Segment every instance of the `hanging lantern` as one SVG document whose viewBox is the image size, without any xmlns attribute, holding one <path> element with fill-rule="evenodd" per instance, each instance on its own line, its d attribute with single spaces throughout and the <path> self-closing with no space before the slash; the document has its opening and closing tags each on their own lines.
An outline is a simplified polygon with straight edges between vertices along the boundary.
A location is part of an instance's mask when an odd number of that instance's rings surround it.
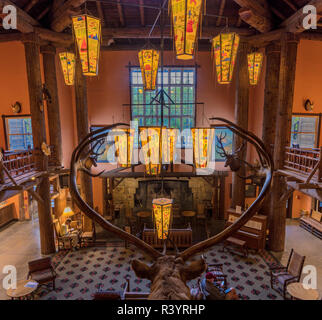
<svg viewBox="0 0 322 320">
<path fill-rule="evenodd" d="M 171 5 L 172 19 L 174 38 L 177 59 L 185 60 L 189 60 L 194 58 L 194 53 L 201 10 L 202 0 L 171 0 Z"/>
<path fill-rule="evenodd" d="M 258 83 L 259 78 L 262 66 L 263 58 L 263 54 L 260 52 L 254 52 L 250 54 L 248 54 L 248 68 L 250 85 L 257 85 Z"/>
<path fill-rule="evenodd" d="M 194 160 L 195 166 L 198 170 L 199 169 L 207 168 L 210 159 L 211 153 L 211 149 L 214 136 L 214 129 L 204 128 L 192 128 L 191 130 L 192 132 L 193 144 Z"/>
<path fill-rule="evenodd" d="M 161 172 L 161 142 L 160 144 L 161 127 L 139 127 L 141 146 L 141 151 L 143 151 L 144 162 L 146 167 L 146 175 L 159 175 Z"/>
<path fill-rule="evenodd" d="M 212 48 L 215 61 L 217 78 L 218 83 L 223 84 L 229 84 L 232 80 L 235 62 L 236 60 L 238 49 L 240 39 L 238 34 L 234 33 L 222 33 L 215 37 L 212 42 Z"/>
<path fill-rule="evenodd" d="M 59 56 L 62 69 L 64 77 L 65 83 L 67 85 L 74 85 L 75 71 L 75 57 L 74 53 L 66 52 L 61 52 L 63 53 L 59 53 Z"/>
<path fill-rule="evenodd" d="M 155 199 L 152 201 L 153 207 L 153 211 L 155 223 L 156 226 L 158 239 L 163 239 L 163 240 L 168 238 L 170 222 L 172 213 L 172 205 L 173 201 L 172 199 L 162 198 L 158 198 L 160 199 Z"/>
<path fill-rule="evenodd" d="M 166 128 L 162 128 L 162 147 L 161 145 L 162 153 L 162 163 L 165 164 L 169 164 L 173 163 L 174 159 L 174 153 L 178 135 L 179 131 L 178 129 Z"/>
<path fill-rule="evenodd" d="M 98 67 L 100 50 L 101 34 L 101 23 L 100 19 L 84 14 L 84 15 L 72 17 L 73 30 L 75 37 L 82 66 L 82 71 L 85 76 L 96 76 L 98 73 Z"/>
<path fill-rule="evenodd" d="M 159 59 L 159 52 L 153 49 L 142 49 L 138 54 L 140 66 L 144 88 L 144 90 L 155 90 L 156 88 L 156 81 L 158 69 Z"/>
<path fill-rule="evenodd" d="M 115 142 L 116 150 L 115 154 L 117 158 L 119 166 L 122 167 L 130 167 L 132 162 L 132 158 L 134 143 L 134 136 L 135 130 L 133 129 L 122 129 L 122 131 L 114 137 Z"/>
</svg>

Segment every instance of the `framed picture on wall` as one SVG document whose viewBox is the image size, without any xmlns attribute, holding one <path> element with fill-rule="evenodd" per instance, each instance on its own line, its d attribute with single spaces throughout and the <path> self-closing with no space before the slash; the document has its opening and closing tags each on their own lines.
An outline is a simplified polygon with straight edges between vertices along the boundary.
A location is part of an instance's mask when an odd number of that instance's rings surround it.
<svg viewBox="0 0 322 320">
<path fill-rule="evenodd" d="M 230 129 L 225 126 L 214 126 L 215 131 L 215 135 L 213 141 L 212 150 L 211 161 L 223 162 L 227 160 L 218 153 L 219 149 L 219 140 L 221 136 L 222 138 L 222 142 L 224 149 L 225 147 L 225 152 L 230 154 L 232 153 L 233 143 L 234 134 L 233 133 Z"/>
<path fill-rule="evenodd" d="M 245 197 L 248 198 L 256 198 L 256 196 L 257 186 L 253 184 L 246 184 L 245 187 Z"/>
</svg>

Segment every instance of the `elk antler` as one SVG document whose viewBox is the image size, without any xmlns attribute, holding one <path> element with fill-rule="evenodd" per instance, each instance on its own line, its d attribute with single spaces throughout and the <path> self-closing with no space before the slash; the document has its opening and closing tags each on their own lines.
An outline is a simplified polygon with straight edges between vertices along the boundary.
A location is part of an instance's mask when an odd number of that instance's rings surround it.
<svg viewBox="0 0 322 320">
<path fill-rule="evenodd" d="M 255 145 L 256 149 L 266 163 L 266 179 L 260 194 L 250 207 L 244 212 L 240 218 L 231 225 L 218 234 L 206 240 L 196 244 L 182 252 L 180 255 L 183 260 L 186 260 L 190 257 L 222 241 L 229 237 L 254 216 L 261 206 L 266 196 L 269 191 L 272 179 L 273 171 L 273 161 L 265 146 L 259 138 L 252 133 L 245 130 L 231 122 L 225 119 L 221 118 L 213 118 L 209 120 L 217 120 L 227 123 L 229 129 L 240 136 L 251 144 Z"/>
<path fill-rule="evenodd" d="M 81 155 L 86 148 L 92 143 L 98 139 L 102 138 L 106 135 L 106 131 L 110 129 L 114 128 L 118 126 L 128 126 L 128 124 L 118 123 L 113 125 L 107 126 L 88 134 L 80 143 L 73 152 L 71 159 L 70 172 L 70 191 L 72 196 L 78 207 L 83 213 L 103 227 L 106 230 L 113 233 L 123 240 L 130 242 L 151 256 L 155 259 L 163 255 L 152 247 L 140 239 L 131 234 L 126 232 L 110 223 L 103 217 L 86 203 L 82 198 L 77 187 L 76 179 L 77 177 L 77 170 L 79 166 L 79 162 L 81 161 Z"/>
</svg>

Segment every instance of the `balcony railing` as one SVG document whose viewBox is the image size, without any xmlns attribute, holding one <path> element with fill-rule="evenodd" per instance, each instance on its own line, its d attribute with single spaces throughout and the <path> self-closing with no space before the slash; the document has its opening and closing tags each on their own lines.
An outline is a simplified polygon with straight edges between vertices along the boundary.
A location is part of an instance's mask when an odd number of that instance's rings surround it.
<svg viewBox="0 0 322 320">
<path fill-rule="evenodd" d="M 310 181 L 314 177 L 318 182 L 322 181 L 322 148 L 318 149 L 302 149 L 298 148 L 286 147 L 285 157 L 284 162 L 284 169 L 291 170 L 308 177 Z"/>
</svg>

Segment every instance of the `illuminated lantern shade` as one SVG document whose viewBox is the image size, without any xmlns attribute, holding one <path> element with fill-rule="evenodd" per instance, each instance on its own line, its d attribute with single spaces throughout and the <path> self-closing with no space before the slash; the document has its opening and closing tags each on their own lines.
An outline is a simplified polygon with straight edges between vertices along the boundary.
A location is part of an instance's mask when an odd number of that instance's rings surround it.
<svg viewBox="0 0 322 320">
<path fill-rule="evenodd" d="M 65 83 L 67 85 L 74 85 L 75 71 L 75 57 L 74 53 L 66 52 L 61 52 L 63 53 L 59 53 L 59 56 L 62 69 L 64 77 Z"/>
<path fill-rule="evenodd" d="M 118 134 L 114 137 L 116 148 L 116 156 L 118 159 L 118 163 L 120 167 L 130 167 L 132 162 L 132 158 L 134 142 L 134 136 L 135 130 L 133 129 L 124 129 L 120 132 L 119 133 L 120 129 L 117 130 Z"/>
<path fill-rule="evenodd" d="M 140 127 L 139 130 L 140 135 L 141 147 L 143 150 L 144 161 L 146 168 L 146 174 L 151 175 L 159 175 L 161 172 L 161 142 L 160 144 L 161 127 Z"/>
<path fill-rule="evenodd" d="M 263 59 L 263 54 L 259 52 L 253 52 L 255 53 L 248 54 L 248 64 L 249 80 L 251 85 L 257 85 L 258 83 L 259 78 L 261 70 Z"/>
<path fill-rule="evenodd" d="M 177 59 L 189 60 L 194 58 L 194 53 L 201 10 L 202 0 L 171 0 L 171 5 L 172 19 L 174 38 Z"/>
<path fill-rule="evenodd" d="M 173 163 L 174 159 L 174 153 L 178 135 L 178 129 L 164 128 L 162 128 L 162 147 L 161 145 L 162 153 L 162 164 L 169 164 Z"/>
<path fill-rule="evenodd" d="M 169 229 L 172 212 L 172 205 L 173 201 L 172 199 L 162 198 L 158 198 L 160 199 L 155 199 L 152 201 L 153 207 L 153 211 L 155 224 L 156 226 L 158 239 L 167 239 L 169 233 Z"/>
<path fill-rule="evenodd" d="M 232 80 L 235 63 L 237 55 L 240 38 L 239 38 L 238 34 L 234 33 L 225 33 L 217 35 L 217 37 L 213 38 L 212 45 L 213 54 L 215 62 L 216 68 L 217 79 L 218 83 L 223 84 L 229 84 Z"/>
<path fill-rule="evenodd" d="M 158 69 L 159 59 L 159 52 L 153 49 L 142 49 L 138 54 L 140 66 L 144 88 L 147 91 L 156 89 L 156 81 Z"/>
<path fill-rule="evenodd" d="M 81 61 L 83 74 L 87 76 L 96 76 L 98 73 L 98 66 L 100 49 L 101 35 L 101 22 L 98 18 L 87 15 L 78 16 L 72 17 L 73 30 L 78 49 L 79 54 Z"/>
<path fill-rule="evenodd" d="M 200 169 L 207 168 L 209 161 L 211 153 L 211 149 L 214 135 L 214 129 L 204 128 L 193 128 L 192 131 L 193 144 L 194 158 L 195 168 Z"/>
</svg>

